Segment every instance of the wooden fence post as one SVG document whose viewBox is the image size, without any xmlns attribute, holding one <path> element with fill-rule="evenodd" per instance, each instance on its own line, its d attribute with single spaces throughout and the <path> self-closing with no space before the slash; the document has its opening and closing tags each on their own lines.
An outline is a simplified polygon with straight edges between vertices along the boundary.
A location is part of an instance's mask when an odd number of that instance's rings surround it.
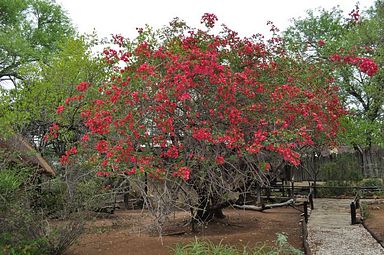
<svg viewBox="0 0 384 255">
<path fill-rule="evenodd" d="M 315 209 L 314 208 L 313 195 L 312 191 L 309 195 L 309 201 L 311 210 Z"/>
<path fill-rule="evenodd" d="M 356 206 L 354 202 L 351 202 L 350 206 L 351 214 L 351 224 L 353 225 L 357 223 L 356 218 Z"/>
<path fill-rule="evenodd" d="M 304 219 L 307 224 L 308 222 L 308 203 L 306 200 L 304 203 Z"/>
<path fill-rule="evenodd" d="M 359 209 L 360 207 L 360 191 L 358 191 L 356 195 L 355 201 L 356 205 L 356 209 Z"/>
</svg>

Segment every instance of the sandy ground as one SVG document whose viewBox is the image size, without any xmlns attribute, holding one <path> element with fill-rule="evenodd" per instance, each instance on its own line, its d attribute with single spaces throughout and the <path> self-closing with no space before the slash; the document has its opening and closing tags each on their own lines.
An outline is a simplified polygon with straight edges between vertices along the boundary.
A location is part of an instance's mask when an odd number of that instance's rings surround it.
<svg viewBox="0 0 384 255">
<path fill-rule="evenodd" d="M 368 213 L 366 218 L 365 221 L 366 226 L 374 233 L 381 243 L 384 243 L 384 201 L 382 198 L 381 200 L 371 201 L 369 202 L 367 207 L 365 209 Z"/>
<path fill-rule="evenodd" d="M 140 211 L 119 211 L 114 215 L 107 219 L 98 219 L 88 222 L 86 233 L 82 235 L 78 241 L 70 248 L 66 255 L 114 255 L 120 254 L 145 255 L 149 254 L 156 255 L 161 255 L 170 254 L 177 243 L 185 243 L 193 241 L 197 238 L 200 239 L 207 239 L 216 243 L 220 242 L 241 247 L 246 245 L 251 246 L 262 243 L 273 245 L 276 238 L 276 233 L 284 232 L 288 234 L 288 241 L 297 248 L 302 248 L 302 244 L 301 233 L 299 223 L 301 212 L 291 207 L 285 207 L 272 209 L 262 212 L 248 211 L 229 209 L 224 212 L 227 217 L 223 220 L 210 223 L 209 225 L 200 227 L 198 233 L 191 233 L 188 223 L 189 215 L 182 212 L 175 214 L 171 224 L 164 229 L 164 234 L 174 234 L 171 236 L 164 236 L 160 238 L 149 231 L 150 227 L 150 216 Z"/>
</svg>

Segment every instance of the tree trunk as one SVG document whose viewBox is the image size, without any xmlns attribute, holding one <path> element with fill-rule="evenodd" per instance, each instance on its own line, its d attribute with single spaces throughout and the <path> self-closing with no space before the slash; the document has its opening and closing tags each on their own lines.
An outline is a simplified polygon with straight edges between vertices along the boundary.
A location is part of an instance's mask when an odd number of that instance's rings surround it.
<svg viewBox="0 0 384 255">
<path fill-rule="evenodd" d="M 365 148 L 361 148 L 360 146 L 356 146 L 354 147 L 358 155 L 358 156 L 360 160 L 360 165 L 362 172 L 363 176 L 366 178 L 379 177 L 378 169 L 377 168 L 377 164 L 375 163 L 375 159 L 373 156 L 372 150 L 372 146 L 369 146 Z"/>
<path fill-rule="evenodd" d="M 195 220 L 202 222 L 207 222 L 214 219 L 214 218 L 221 219 L 225 218 L 225 216 L 223 212 L 223 208 L 224 208 L 230 204 L 230 202 L 219 204 L 214 203 L 215 200 L 206 196 L 202 196 L 204 197 L 199 198 L 199 203 L 196 212 L 195 217 L 194 215 Z"/>
</svg>

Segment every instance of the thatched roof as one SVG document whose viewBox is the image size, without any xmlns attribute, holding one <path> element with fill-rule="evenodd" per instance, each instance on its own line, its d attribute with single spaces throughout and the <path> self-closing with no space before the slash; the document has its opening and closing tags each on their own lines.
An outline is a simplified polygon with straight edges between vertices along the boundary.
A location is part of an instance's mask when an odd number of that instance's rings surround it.
<svg viewBox="0 0 384 255">
<path fill-rule="evenodd" d="M 52 175 L 56 175 L 55 171 L 43 157 L 19 134 L 15 134 L 7 138 L 0 139 L 0 146 L 9 150 L 19 153 L 22 160 L 26 162 L 40 167 L 44 173 Z"/>
</svg>

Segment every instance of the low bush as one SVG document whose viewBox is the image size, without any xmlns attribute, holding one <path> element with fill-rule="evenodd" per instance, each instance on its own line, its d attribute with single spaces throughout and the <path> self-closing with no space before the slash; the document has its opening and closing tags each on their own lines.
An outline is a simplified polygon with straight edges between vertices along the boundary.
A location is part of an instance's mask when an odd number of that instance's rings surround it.
<svg viewBox="0 0 384 255">
<path fill-rule="evenodd" d="M 316 191 L 316 196 L 319 197 L 331 197 L 350 196 L 354 196 L 356 192 L 355 183 L 350 181 L 328 181 L 323 185 L 317 186 Z"/>
<path fill-rule="evenodd" d="M 364 179 L 359 182 L 360 186 L 363 187 L 383 187 L 383 180 L 380 178 L 366 178 L 368 179 Z"/>
<path fill-rule="evenodd" d="M 63 222 L 55 221 L 48 217 L 51 212 L 57 212 L 67 207 L 65 200 L 51 195 L 51 200 L 43 190 L 39 180 L 40 176 L 36 168 L 14 159 L 20 158 L 0 150 L 0 254 L 9 255 L 42 255 L 46 254 L 51 255 L 62 254 L 77 238 L 81 234 L 83 227 L 83 223 L 81 215 L 70 214 Z M 65 196 L 65 190 L 61 189 L 61 192 L 56 193 Z"/>
<path fill-rule="evenodd" d="M 360 181 L 363 177 L 359 165 L 354 154 L 345 153 L 338 155 L 331 161 L 324 160 L 320 166 L 320 171 L 319 176 L 320 174 L 321 179 L 325 180 L 346 181 Z"/>
</svg>

